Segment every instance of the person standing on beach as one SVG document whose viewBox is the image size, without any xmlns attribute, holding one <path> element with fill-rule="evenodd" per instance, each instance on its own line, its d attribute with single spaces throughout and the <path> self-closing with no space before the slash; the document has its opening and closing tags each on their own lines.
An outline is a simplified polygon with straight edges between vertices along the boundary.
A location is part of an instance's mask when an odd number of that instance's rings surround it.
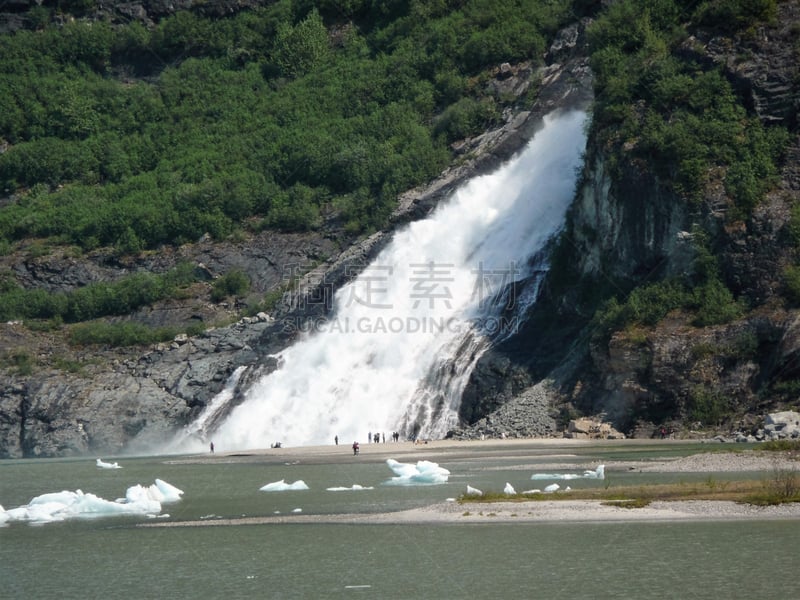
<svg viewBox="0 0 800 600">
<path fill-rule="evenodd" d="M 334 439 L 335 439 L 335 445 L 339 446 L 338 445 L 338 435 L 336 435 Z"/>
<path fill-rule="evenodd" d="M 214 451 L 214 444 L 212 441 L 210 444 L 210 451 L 213 455 Z"/>
</svg>

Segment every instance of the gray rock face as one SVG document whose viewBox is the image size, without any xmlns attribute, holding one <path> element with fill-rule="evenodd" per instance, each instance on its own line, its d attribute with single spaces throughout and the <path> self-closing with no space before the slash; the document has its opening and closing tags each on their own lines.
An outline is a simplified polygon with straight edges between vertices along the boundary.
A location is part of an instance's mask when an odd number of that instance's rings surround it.
<svg viewBox="0 0 800 600">
<path fill-rule="evenodd" d="M 593 279 L 632 279 L 636 274 L 657 269 L 666 276 L 682 275 L 689 271 L 694 253 L 692 249 L 691 236 L 687 231 L 691 224 L 686 204 L 661 187 L 653 175 L 646 171 L 632 169 L 621 178 L 611 178 L 602 157 L 598 155 L 587 170 L 584 183 L 578 195 L 573 214 L 572 240 L 577 246 L 575 254 L 578 259 L 578 270 L 583 276 Z"/>
<path fill-rule="evenodd" d="M 765 417 L 764 432 L 764 438 L 770 440 L 795 439 L 800 439 L 800 413 L 793 411 L 783 411 L 769 414 Z"/>
<path fill-rule="evenodd" d="M 213 330 L 192 338 L 178 338 L 170 344 L 158 344 L 140 356 L 130 351 L 85 363 L 79 373 L 74 374 L 48 369 L 39 370 L 33 375 L 12 377 L 0 385 L 0 458 L 62 456 L 91 453 L 116 453 L 163 446 L 198 414 L 219 391 L 237 366 L 258 363 L 259 357 L 251 347 L 272 323 L 268 319 L 256 319 Z M 4 328 L 16 327 L 6 324 Z"/>
</svg>

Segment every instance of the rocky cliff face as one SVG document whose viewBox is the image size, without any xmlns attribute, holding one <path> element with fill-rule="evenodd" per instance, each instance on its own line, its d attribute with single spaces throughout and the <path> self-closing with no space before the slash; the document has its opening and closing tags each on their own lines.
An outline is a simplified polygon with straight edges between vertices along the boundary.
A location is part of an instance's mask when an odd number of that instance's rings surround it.
<svg viewBox="0 0 800 600">
<path fill-rule="evenodd" d="M 737 219 L 721 185 L 711 185 L 703 202 L 692 206 L 674 195 L 642 160 L 626 159 L 625 147 L 612 177 L 608 169 L 607 150 L 591 142 L 583 179 L 562 242 L 563 257 L 549 274 L 542 296 L 519 335 L 489 352 L 480 363 L 465 394 L 464 420 L 475 424 L 453 435 L 477 435 L 487 422 L 475 420 L 488 412 L 495 431 L 523 435 L 526 431 L 504 416 L 515 405 L 525 406 L 533 390 L 546 394 L 560 429 L 574 412 L 602 416 L 630 435 L 648 436 L 662 423 L 690 436 L 692 427 L 752 428 L 767 411 L 797 404 L 797 351 L 795 330 L 798 312 L 785 306 L 783 270 L 796 261 L 796 247 L 789 225 L 792 206 L 800 201 L 798 118 L 800 95 L 796 34 L 800 24 L 800 2 L 781 2 L 775 23 L 733 39 L 698 30 L 682 46 L 682 52 L 693 62 L 721 67 L 747 106 L 764 122 L 785 125 L 793 135 L 779 184 L 745 221 Z M 697 226 L 711 234 L 710 244 L 719 261 L 724 282 L 748 308 L 743 318 L 724 326 L 693 327 L 690 316 L 676 312 L 653 327 L 629 329 L 605 339 L 590 326 L 595 294 L 622 295 L 635 284 L 689 273 L 696 253 L 692 230 Z M 734 414 L 734 419 L 722 423 L 723 414 Z"/>
</svg>

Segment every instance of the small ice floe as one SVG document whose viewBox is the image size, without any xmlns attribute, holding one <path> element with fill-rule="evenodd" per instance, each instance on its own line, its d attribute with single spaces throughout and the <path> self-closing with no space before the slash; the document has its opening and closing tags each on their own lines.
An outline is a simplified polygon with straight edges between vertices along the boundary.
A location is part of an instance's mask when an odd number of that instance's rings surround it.
<svg viewBox="0 0 800 600">
<path fill-rule="evenodd" d="M 556 483 L 554 483 L 545 487 L 544 490 L 545 493 L 551 493 L 555 492 L 560 489 L 560 485 Z"/>
<path fill-rule="evenodd" d="M 568 473 L 561 474 L 551 473 L 536 473 L 531 476 L 531 480 L 550 480 L 554 479 L 559 480 L 588 479 L 604 479 L 604 465 L 600 465 L 594 470 L 587 470 L 582 473 L 584 474 Z"/>
<path fill-rule="evenodd" d="M 99 458 L 96 458 L 96 467 L 104 469 L 118 469 L 123 468 L 116 462 L 112 463 L 106 462 Z"/>
<path fill-rule="evenodd" d="M 482 491 L 467 484 L 467 486 L 465 494 L 468 496 L 480 496 L 484 495 Z"/>
<path fill-rule="evenodd" d="M 401 463 L 393 459 L 387 459 L 386 463 L 396 476 L 386 482 L 387 485 L 422 485 L 447 483 L 450 473 L 447 469 L 440 467 L 437 463 L 426 461 L 419 461 L 415 464 L 405 463 Z"/>
<path fill-rule="evenodd" d="M 521 493 L 523 494 L 541 494 L 542 492 L 541 490 L 537 488 L 537 489 L 526 490 Z"/>
<path fill-rule="evenodd" d="M 269 492 L 282 491 L 289 491 L 308 490 L 309 488 L 303 480 L 298 480 L 293 483 L 286 483 L 285 480 L 278 481 L 267 484 L 258 489 L 261 491 Z"/>
<path fill-rule="evenodd" d="M 503 491 L 505 495 L 516 495 L 517 493 L 514 487 L 508 482 L 507 481 Z"/>
<path fill-rule="evenodd" d="M 302 513 L 302 508 L 296 508 L 292 510 L 292 513 Z"/>
<path fill-rule="evenodd" d="M 370 486 L 368 487 L 362 486 L 358 484 L 354 484 L 353 486 L 349 487 L 337 486 L 339 487 L 332 487 L 326 488 L 326 491 L 357 491 L 372 490 L 375 488 Z"/>
</svg>

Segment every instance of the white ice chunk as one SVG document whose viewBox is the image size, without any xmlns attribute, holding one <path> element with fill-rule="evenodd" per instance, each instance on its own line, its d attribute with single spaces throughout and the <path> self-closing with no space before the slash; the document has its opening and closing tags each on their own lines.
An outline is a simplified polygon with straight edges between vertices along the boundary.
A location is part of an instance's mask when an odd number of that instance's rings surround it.
<svg viewBox="0 0 800 600">
<path fill-rule="evenodd" d="M 308 490 L 309 488 L 303 480 L 298 480 L 292 483 L 286 483 L 284 479 L 267 484 L 260 488 L 260 491 L 270 492 L 281 491 L 289 491 Z"/>
<path fill-rule="evenodd" d="M 560 489 L 560 485 L 556 483 L 554 483 L 545 487 L 544 490 L 545 493 L 551 493 L 556 491 Z"/>
<path fill-rule="evenodd" d="M 34 498 L 26 505 L 6 511 L 0 510 L 0 523 L 7 521 L 23 521 L 33 523 L 42 523 L 72 519 L 124 515 L 156 515 L 161 512 L 162 503 L 178 501 L 184 492 L 161 480 L 155 479 L 156 483 L 147 487 L 136 485 L 127 489 L 125 498 L 110 501 L 80 490 L 46 493 Z"/>
<path fill-rule="evenodd" d="M 375 488 L 370 486 L 368 487 L 362 486 L 358 484 L 354 484 L 353 486 L 349 487 L 337 486 L 339 487 L 331 487 L 325 489 L 328 491 L 355 491 L 372 490 Z"/>
<path fill-rule="evenodd" d="M 516 495 L 516 491 L 512 485 L 508 482 L 506 482 L 506 484 L 504 488 L 504 494 L 509 495 Z"/>
<path fill-rule="evenodd" d="M 123 468 L 116 462 L 112 463 L 106 462 L 99 458 L 96 458 L 96 465 L 98 468 L 109 469 L 118 469 Z"/>
<path fill-rule="evenodd" d="M 292 513 L 302 513 L 302 508 L 296 508 L 292 510 Z"/>
<path fill-rule="evenodd" d="M 387 485 L 405 485 L 436 484 L 447 483 L 450 473 L 448 470 L 441 467 L 436 463 L 428 461 L 419 461 L 415 464 L 405 463 L 401 463 L 393 459 L 387 459 L 386 463 L 396 476 L 386 482 Z"/>
<path fill-rule="evenodd" d="M 531 490 L 526 490 L 521 493 L 523 494 L 539 494 L 543 492 L 539 489 L 529 489 Z"/>
<path fill-rule="evenodd" d="M 146 487 L 139 485 L 130 487 L 126 492 L 126 496 L 124 500 L 117 500 L 117 502 L 124 502 L 144 505 L 151 502 L 151 506 L 159 505 L 159 509 L 151 512 L 160 512 L 160 504 L 173 503 L 180 500 L 183 491 L 157 478 L 154 484 Z"/>
<path fill-rule="evenodd" d="M 476 488 L 472 487 L 468 484 L 466 490 L 466 495 L 469 496 L 482 496 L 484 493 L 480 490 Z"/>
<path fill-rule="evenodd" d="M 547 473 L 536 473 L 531 476 L 531 480 L 550 480 L 554 479 L 559 480 L 569 480 L 576 479 L 580 477 L 578 474 L 570 473 L 565 474 Z"/>
<path fill-rule="evenodd" d="M 162 499 L 160 501 L 163 503 L 172 503 L 180 501 L 183 494 L 183 491 L 160 479 L 156 478 L 154 484 L 162 495 Z"/>
<path fill-rule="evenodd" d="M 604 465 L 600 465 L 593 471 L 588 470 L 584 472 L 584 478 L 600 479 L 600 480 L 604 479 Z"/>
<path fill-rule="evenodd" d="M 564 474 L 548 473 L 536 473 L 531 476 L 531 480 L 550 480 L 554 479 L 559 480 L 590 479 L 604 479 L 604 465 L 600 465 L 594 470 L 587 470 L 582 474 L 568 473 Z"/>
</svg>

